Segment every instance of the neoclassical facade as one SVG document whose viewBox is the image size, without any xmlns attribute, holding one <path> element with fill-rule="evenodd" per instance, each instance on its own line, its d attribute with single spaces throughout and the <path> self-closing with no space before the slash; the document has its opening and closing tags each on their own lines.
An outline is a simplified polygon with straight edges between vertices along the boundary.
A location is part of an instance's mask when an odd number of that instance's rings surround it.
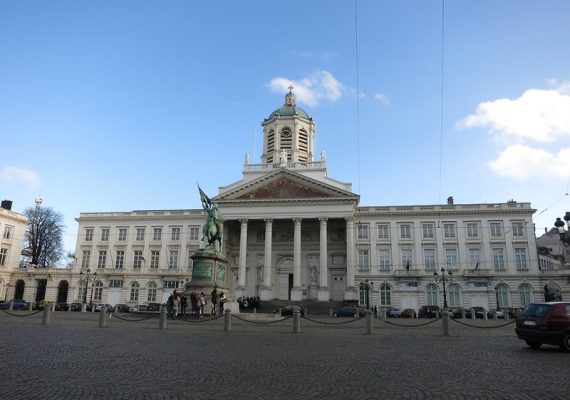
<svg viewBox="0 0 570 400">
<path fill-rule="evenodd" d="M 549 271 L 539 267 L 531 204 L 513 201 L 489 204 L 455 204 L 451 197 L 442 205 L 381 206 L 362 207 L 350 184 L 328 177 L 325 151 L 316 156 L 316 124 L 308 114 L 296 105 L 294 94 L 290 90 L 283 105 L 262 121 L 264 137 L 263 150 L 259 164 L 251 163 L 246 154 L 241 180 L 221 188 L 213 199 L 224 216 L 224 243 L 221 251 L 229 263 L 225 276 L 234 296 L 258 296 L 263 300 L 316 301 L 322 302 L 351 300 L 367 306 L 415 308 L 428 304 L 443 305 L 443 290 L 433 274 L 443 268 L 452 274 L 446 288 L 449 306 L 525 307 L 531 300 L 544 300 L 545 290 L 556 291 L 564 298 L 570 296 L 567 271 L 560 264 Z M 61 299 L 60 280 L 68 282 L 67 302 L 87 300 L 108 304 L 162 302 L 175 288 L 181 288 L 192 276 L 192 253 L 202 245 L 201 228 L 205 221 L 204 211 L 198 210 L 140 210 L 124 212 L 88 212 L 80 214 L 76 251 L 77 264 L 60 277 L 48 282 L 46 298 Z"/>
</svg>

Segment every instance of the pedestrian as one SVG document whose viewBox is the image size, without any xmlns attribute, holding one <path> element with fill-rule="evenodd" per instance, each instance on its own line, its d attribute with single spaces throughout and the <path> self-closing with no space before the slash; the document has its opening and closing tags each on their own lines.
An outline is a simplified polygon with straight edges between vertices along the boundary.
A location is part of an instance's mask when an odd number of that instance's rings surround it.
<svg viewBox="0 0 570 400">
<path fill-rule="evenodd" d="M 172 319 L 176 319 L 179 313 L 180 309 L 180 297 L 179 297 L 177 292 L 175 291 L 174 290 L 173 297 L 172 317 Z"/>
<path fill-rule="evenodd" d="M 212 301 L 211 310 L 211 315 L 215 315 L 216 313 L 216 307 L 219 300 L 218 295 L 217 289 L 215 286 L 213 290 L 211 293 L 211 303 Z"/>
<path fill-rule="evenodd" d="M 184 317 L 187 305 L 187 299 L 185 295 L 180 295 L 180 312 Z"/>
<path fill-rule="evenodd" d="M 224 292 L 221 292 L 219 298 L 219 310 L 220 314 L 223 314 L 224 310 L 224 304 L 226 300 Z"/>
<path fill-rule="evenodd" d="M 173 306 L 173 294 L 170 294 L 170 295 L 167 300 L 167 313 L 170 318 L 172 318 Z"/>
<path fill-rule="evenodd" d="M 206 303 L 204 294 L 202 291 L 199 296 L 199 313 L 200 317 L 203 317 L 204 315 L 204 308 Z"/>
</svg>

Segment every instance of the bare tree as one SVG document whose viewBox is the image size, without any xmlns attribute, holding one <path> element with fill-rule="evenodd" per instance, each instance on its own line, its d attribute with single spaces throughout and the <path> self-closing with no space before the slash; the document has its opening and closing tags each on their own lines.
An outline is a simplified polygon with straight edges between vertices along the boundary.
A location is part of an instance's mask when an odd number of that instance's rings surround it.
<svg viewBox="0 0 570 400">
<path fill-rule="evenodd" d="M 64 253 L 63 246 L 63 233 L 65 226 L 63 222 L 63 215 L 55 211 L 50 207 L 41 207 L 38 202 L 35 207 L 28 208 L 23 212 L 28 218 L 28 227 L 25 235 L 23 255 L 26 257 L 28 262 L 39 268 L 47 268 L 54 265 L 62 259 Z"/>
</svg>

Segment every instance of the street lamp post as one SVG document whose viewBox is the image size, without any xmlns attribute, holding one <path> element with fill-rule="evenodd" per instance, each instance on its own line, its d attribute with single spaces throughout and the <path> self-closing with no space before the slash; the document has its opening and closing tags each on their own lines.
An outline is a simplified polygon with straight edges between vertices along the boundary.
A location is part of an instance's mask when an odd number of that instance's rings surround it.
<svg viewBox="0 0 570 400">
<path fill-rule="evenodd" d="M 91 277 L 91 272 L 89 268 L 87 268 L 86 275 L 84 279 L 83 276 L 83 271 L 80 272 L 80 279 L 83 279 L 85 283 L 85 287 L 83 295 L 83 300 L 82 300 L 84 304 L 87 303 L 87 293 L 89 282 L 91 281 L 93 282 L 92 287 L 90 302 L 90 307 L 92 307 L 93 293 L 93 288 L 97 274 L 95 271 Z"/>
<path fill-rule="evenodd" d="M 434 272 L 434 279 L 436 283 L 442 283 L 443 287 L 444 305 L 444 309 L 448 308 L 447 298 L 446 287 L 446 283 L 448 283 L 452 281 L 452 271 L 447 271 L 449 277 L 446 277 L 446 272 L 445 268 L 442 267 L 440 271 L 441 271 L 441 275 L 438 275 L 437 271 Z"/>
<path fill-rule="evenodd" d="M 566 221 L 567 230 L 565 230 L 565 224 L 562 220 L 561 218 L 557 218 L 554 224 L 557 229 L 560 236 L 561 241 L 565 247 L 570 246 L 570 212 L 566 212 L 564 218 L 563 216 L 564 221 Z"/>
</svg>

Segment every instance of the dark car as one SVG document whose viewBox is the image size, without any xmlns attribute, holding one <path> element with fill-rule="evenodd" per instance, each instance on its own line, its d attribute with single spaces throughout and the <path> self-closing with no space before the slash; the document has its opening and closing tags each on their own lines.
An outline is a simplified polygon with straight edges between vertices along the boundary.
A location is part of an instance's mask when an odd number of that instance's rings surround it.
<svg viewBox="0 0 570 400">
<path fill-rule="evenodd" d="M 401 310 L 398 308 L 393 308 L 389 309 L 386 315 L 389 318 L 397 318 L 401 316 Z"/>
<path fill-rule="evenodd" d="M 301 314 L 299 315 L 304 315 L 304 313 L 302 309 L 299 305 L 287 305 L 281 309 L 281 316 L 292 316 L 296 310 L 297 311 Z"/>
<path fill-rule="evenodd" d="M 69 311 L 71 305 L 68 303 L 56 303 L 55 306 L 55 311 Z"/>
<path fill-rule="evenodd" d="M 81 311 L 82 305 L 82 303 L 71 303 L 70 308 L 71 306 L 71 311 Z"/>
<path fill-rule="evenodd" d="M 405 309 L 401 311 L 399 315 L 400 318 L 414 318 L 416 317 L 416 313 L 414 309 Z"/>
<path fill-rule="evenodd" d="M 10 304 L 13 304 L 12 309 L 15 310 L 28 310 L 29 308 L 29 303 L 19 299 L 15 299 L 15 300 L 8 301 L 0 303 L 0 309 L 4 309 L 6 310 L 10 308 Z"/>
<path fill-rule="evenodd" d="M 419 318 L 437 318 L 439 314 L 439 306 L 433 305 L 425 305 L 420 308 L 418 315 Z"/>
<path fill-rule="evenodd" d="M 448 309 L 450 318 L 456 319 L 460 319 L 463 318 L 464 311 L 463 307 L 454 307 Z"/>
<path fill-rule="evenodd" d="M 484 319 L 487 313 L 487 312 L 484 307 L 476 306 L 477 307 L 472 307 L 467 310 L 466 313 L 466 318 L 472 318 L 473 312 L 474 314 L 476 319 Z"/>
<path fill-rule="evenodd" d="M 356 318 L 358 314 L 358 309 L 354 307 L 343 307 L 333 310 L 333 316 L 334 318 L 341 317 L 352 317 Z"/>
<path fill-rule="evenodd" d="M 532 348 L 539 348 L 542 344 L 557 345 L 563 351 L 570 352 L 570 302 L 551 302 L 547 303 L 531 303 L 527 307 L 517 319 L 515 331 L 519 339 L 523 340 Z"/>
<path fill-rule="evenodd" d="M 146 311 L 160 311 L 161 309 L 161 304 L 159 303 L 148 303 Z"/>
<path fill-rule="evenodd" d="M 128 313 L 129 311 L 129 306 L 126 304 L 116 304 L 114 307 L 114 312 L 123 313 Z"/>
</svg>

